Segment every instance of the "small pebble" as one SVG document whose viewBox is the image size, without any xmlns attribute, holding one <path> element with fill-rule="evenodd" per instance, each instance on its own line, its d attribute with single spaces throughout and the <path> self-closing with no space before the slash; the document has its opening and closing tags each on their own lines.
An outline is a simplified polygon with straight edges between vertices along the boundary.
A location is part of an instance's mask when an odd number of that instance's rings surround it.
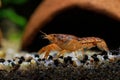
<svg viewBox="0 0 120 80">
<path fill-rule="evenodd" d="M 20 65 L 23 61 L 23 59 L 20 58 L 18 62 Z"/>
<path fill-rule="evenodd" d="M 10 60 L 7 60 L 9 63 L 13 61 Z"/>
<path fill-rule="evenodd" d="M 28 57 L 26 60 L 26 62 L 31 62 L 32 58 L 33 57 Z"/>
<path fill-rule="evenodd" d="M 99 60 L 97 56 L 97 54 L 93 54 L 95 55 L 91 56 L 94 60 L 94 61 L 98 62 Z"/>
<path fill-rule="evenodd" d="M 25 58 L 22 56 L 19 58 L 23 61 L 25 61 Z"/>
<path fill-rule="evenodd" d="M 48 60 L 52 60 L 53 58 L 53 56 L 49 55 Z"/>
<path fill-rule="evenodd" d="M 73 58 L 69 56 L 64 58 L 64 62 L 67 64 L 68 63 L 72 64 L 73 63 L 72 59 Z"/>
<path fill-rule="evenodd" d="M 58 66 L 59 62 L 57 59 L 55 60 L 54 61 L 55 66 Z"/>
<path fill-rule="evenodd" d="M 4 63 L 5 61 L 6 60 L 1 58 L 0 61 L 0 62 Z"/>
<path fill-rule="evenodd" d="M 19 68 L 19 70 L 29 70 L 30 67 L 30 63 L 28 62 L 22 62 L 22 63 Z"/>
<path fill-rule="evenodd" d="M 85 54 L 83 60 L 79 60 L 82 62 L 80 63 L 84 63 L 88 60 L 88 56 L 86 55 Z"/>
<path fill-rule="evenodd" d="M 104 55 L 103 57 L 106 61 L 108 59 L 108 55 Z"/>
<path fill-rule="evenodd" d="M 11 65 L 14 67 L 16 64 L 13 62 L 11 62 Z"/>
<path fill-rule="evenodd" d="M 39 58 L 39 55 L 37 54 L 33 55 L 38 58 Z"/>
<path fill-rule="evenodd" d="M 41 60 L 39 57 L 38 61 L 40 62 Z"/>
</svg>

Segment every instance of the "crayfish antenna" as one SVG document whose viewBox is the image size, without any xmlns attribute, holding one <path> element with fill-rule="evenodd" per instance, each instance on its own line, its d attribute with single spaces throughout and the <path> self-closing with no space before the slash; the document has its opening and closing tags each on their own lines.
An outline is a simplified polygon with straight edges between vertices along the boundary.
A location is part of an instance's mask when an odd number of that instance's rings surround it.
<svg viewBox="0 0 120 80">
<path fill-rule="evenodd" d="M 47 35 L 45 32 L 41 31 L 40 31 L 42 34 Z"/>
<path fill-rule="evenodd" d="M 48 35 L 42 31 L 39 32 L 43 34 L 42 36 L 45 40 L 46 39 Z"/>
<path fill-rule="evenodd" d="M 43 34 L 42 36 L 43 38 L 47 37 L 47 34 L 42 31 L 39 32 Z"/>
</svg>

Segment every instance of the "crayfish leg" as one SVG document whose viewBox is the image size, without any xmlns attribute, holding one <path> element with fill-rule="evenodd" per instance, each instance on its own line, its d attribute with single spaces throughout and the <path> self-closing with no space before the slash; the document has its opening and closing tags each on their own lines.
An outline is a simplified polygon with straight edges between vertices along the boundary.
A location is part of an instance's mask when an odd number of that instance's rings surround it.
<svg viewBox="0 0 120 80">
<path fill-rule="evenodd" d="M 104 42 L 106 41 L 102 41 L 98 43 L 97 42 L 97 46 L 100 50 L 108 52 L 109 50 L 106 43 Z"/>
<path fill-rule="evenodd" d="M 47 58 L 49 55 L 51 51 L 61 51 L 61 48 L 59 47 L 55 44 L 50 44 L 44 47 L 38 51 L 38 54 L 41 54 L 45 52 L 44 58 Z"/>
<path fill-rule="evenodd" d="M 64 49 L 65 50 L 60 51 L 57 56 L 58 57 L 62 56 L 66 53 L 68 52 L 68 51 Z"/>
<path fill-rule="evenodd" d="M 98 43 L 97 42 L 97 47 L 101 50 L 107 52 L 107 55 L 110 55 L 111 53 L 109 50 L 109 49 L 105 41 L 104 40 L 102 41 Z"/>
</svg>

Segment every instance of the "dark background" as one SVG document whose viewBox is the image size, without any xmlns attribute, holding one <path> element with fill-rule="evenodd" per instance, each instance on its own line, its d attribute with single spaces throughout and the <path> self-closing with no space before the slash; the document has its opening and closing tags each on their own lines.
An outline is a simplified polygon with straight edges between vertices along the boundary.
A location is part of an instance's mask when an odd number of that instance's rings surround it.
<svg viewBox="0 0 120 80">
<path fill-rule="evenodd" d="M 99 37 L 104 39 L 108 45 L 109 48 L 112 49 L 118 48 L 120 44 L 119 33 L 119 31 L 120 21 L 116 20 L 112 18 L 107 15 L 102 14 L 94 11 L 91 11 L 83 9 L 76 7 L 70 7 L 72 8 L 68 8 L 61 11 L 57 14 L 55 16 L 51 22 L 46 23 L 42 29 L 42 31 L 48 34 L 51 33 L 55 33 L 72 34 L 81 37 L 88 37 L 92 36 Z M 17 13 L 18 14 L 23 16 L 28 20 L 34 11 L 37 6 L 41 3 L 42 3 L 43 0 L 30 0 L 26 3 L 21 5 L 7 5 L 9 6 L 13 8 L 14 8 Z M 28 48 L 32 51 L 37 51 L 42 47 L 50 43 L 46 40 L 42 39 L 41 35 L 43 35 L 39 32 L 33 42 L 33 44 Z"/>
<path fill-rule="evenodd" d="M 114 49 L 118 48 L 120 44 L 119 31 L 120 21 L 118 21 L 109 17 L 109 16 L 95 12 L 87 10 L 81 9 L 77 7 L 71 7 L 73 8 L 69 8 L 60 12 L 55 16 L 53 20 L 47 23 L 42 29 L 42 31 L 48 33 L 48 34 L 51 33 L 58 33 L 73 34 L 80 37 L 87 37 L 92 36 L 99 37 L 105 40 L 108 45 L 108 46 L 110 49 Z M 39 35 L 41 35 L 41 33 L 38 33 L 38 34 L 35 40 L 33 45 L 37 46 L 38 45 L 40 47 L 44 46 L 48 44 L 47 41 L 45 41 L 41 40 Z M 42 45 L 40 44 L 43 43 Z M 37 51 L 37 48 L 36 49 Z"/>
</svg>

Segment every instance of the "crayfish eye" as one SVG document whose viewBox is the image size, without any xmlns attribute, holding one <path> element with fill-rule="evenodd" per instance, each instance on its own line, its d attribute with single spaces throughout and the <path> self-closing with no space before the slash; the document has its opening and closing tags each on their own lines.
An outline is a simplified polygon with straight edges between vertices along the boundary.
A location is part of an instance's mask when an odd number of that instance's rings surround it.
<svg viewBox="0 0 120 80">
<path fill-rule="evenodd" d="M 56 37 L 56 34 L 53 34 L 53 37 Z"/>
</svg>

